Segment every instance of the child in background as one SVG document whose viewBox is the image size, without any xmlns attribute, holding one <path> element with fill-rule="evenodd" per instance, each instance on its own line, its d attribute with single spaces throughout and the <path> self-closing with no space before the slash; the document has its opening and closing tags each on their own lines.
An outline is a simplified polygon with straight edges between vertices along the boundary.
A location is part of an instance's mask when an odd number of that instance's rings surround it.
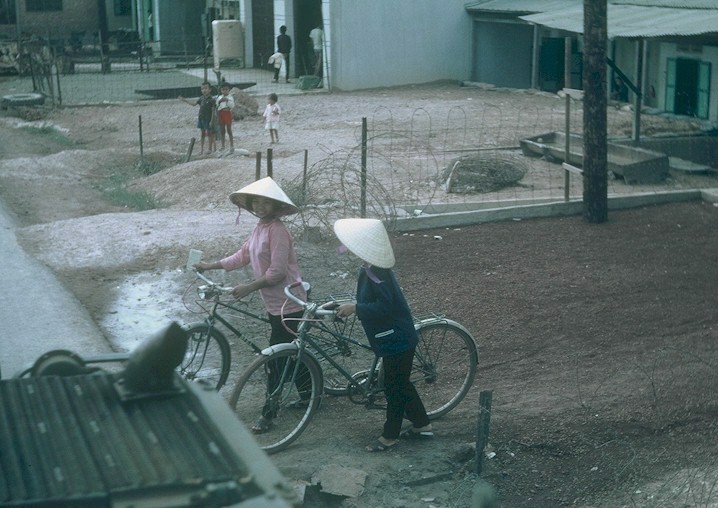
<svg viewBox="0 0 718 508">
<path fill-rule="evenodd" d="M 268 130 L 270 134 L 272 144 L 279 142 L 278 135 L 279 122 L 281 113 L 281 107 L 277 104 L 278 98 L 274 92 L 268 95 L 268 103 L 263 114 L 265 125 L 265 130 Z"/>
<path fill-rule="evenodd" d="M 232 125 L 232 110 L 235 104 L 234 99 L 229 93 L 231 88 L 228 82 L 223 82 L 220 87 L 221 93 L 217 100 L 218 121 L 219 125 L 221 140 L 221 149 L 225 150 L 225 135 L 229 136 L 230 153 L 234 152 Z"/>
<path fill-rule="evenodd" d="M 284 56 L 281 52 L 276 52 L 269 57 L 268 63 L 274 67 L 274 77 L 272 81 L 273 83 L 277 83 L 279 74 L 284 61 Z"/>
<path fill-rule="evenodd" d="M 211 153 L 215 148 L 215 140 L 213 124 L 215 113 L 216 103 L 214 98 L 211 94 L 211 86 L 207 81 L 201 84 L 201 96 L 194 101 L 180 96 L 178 98 L 188 104 L 194 106 L 198 105 L 199 107 L 197 126 L 201 131 L 201 136 L 200 155 L 204 153 L 205 138 L 208 143 L 208 153 Z"/>
</svg>

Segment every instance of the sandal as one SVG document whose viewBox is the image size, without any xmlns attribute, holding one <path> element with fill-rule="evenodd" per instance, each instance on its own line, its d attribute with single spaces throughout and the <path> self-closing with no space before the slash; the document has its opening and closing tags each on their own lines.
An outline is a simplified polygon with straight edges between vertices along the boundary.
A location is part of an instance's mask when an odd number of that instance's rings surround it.
<svg viewBox="0 0 718 508">
<path fill-rule="evenodd" d="M 417 431 L 412 427 L 411 427 L 401 433 L 400 436 L 401 439 L 416 440 L 426 440 L 434 438 L 434 434 L 432 430 L 426 431 Z"/>
<path fill-rule="evenodd" d="M 264 433 L 268 431 L 272 428 L 273 424 L 272 420 L 263 416 L 261 416 L 257 421 L 251 428 L 251 431 L 256 434 L 260 434 Z"/>
<path fill-rule="evenodd" d="M 392 444 L 385 444 L 377 439 L 373 444 L 366 446 L 365 450 L 369 452 L 382 452 L 390 450 L 397 446 L 398 441 Z"/>
</svg>

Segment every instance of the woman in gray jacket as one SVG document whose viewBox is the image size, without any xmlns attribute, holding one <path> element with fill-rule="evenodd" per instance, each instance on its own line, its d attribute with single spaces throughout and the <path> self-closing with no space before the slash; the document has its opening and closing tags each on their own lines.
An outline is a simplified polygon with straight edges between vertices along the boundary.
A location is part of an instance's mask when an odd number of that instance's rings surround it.
<svg viewBox="0 0 718 508">
<path fill-rule="evenodd" d="M 386 451 L 397 445 L 399 437 L 407 439 L 433 439 L 433 432 L 423 404 L 410 378 L 414 353 L 418 339 L 409 307 L 392 270 L 395 260 L 389 237 L 381 221 L 374 219 L 341 219 L 335 223 L 334 230 L 341 243 L 364 262 L 358 274 L 356 303 L 343 304 L 337 308 L 337 316 L 344 317 L 356 313 L 364 329 L 374 353 L 383 359 L 385 391 L 387 402 L 386 419 L 382 433 L 375 443 L 366 447 L 367 452 Z M 404 414 L 413 425 L 401 433 L 401 426 Z"/>
</svg>

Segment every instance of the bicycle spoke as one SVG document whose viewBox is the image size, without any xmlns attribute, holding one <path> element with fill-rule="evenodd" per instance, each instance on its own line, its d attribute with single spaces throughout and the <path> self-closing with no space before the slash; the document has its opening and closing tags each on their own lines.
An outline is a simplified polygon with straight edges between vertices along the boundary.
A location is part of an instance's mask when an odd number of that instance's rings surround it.
<svg viewBox="0 0 718 508">
<path fill-rule="evenodd" d="M 218 390 L 225 384 L 229 372 L 230 358 L 229 346 L 225 338 L 215 329 L 204 323 L 200 323 L 187 327 L 188 345 L 183 359 L 178 369 L 181 375 L 188 380 L 206 383 Z"/>
<path fill-rule="evenodd" d="M 310 421 L 319 404 L 321 392 L 321 375 L 317 362 L 305 353 L 297 364 L 297 350 L 284 350 L 269 356 L 260 356 L 240 378 L 230 400 L 230 405 L 245 426 L 255 431 L 255 439 L 262 448 L 269 453 L 281 450 L 299 437 Z"/>
<path fill-rule="evenodd" d="M 477 351 L 473 339 L 460 327 L 446 321 L 424 325 L 419 328 L 420 341 L 416 348 L 411 378 L 431 418 L 442 416 L 455 407 L 465 396 L 473 382 L 478 361 Z"/>
</svg>

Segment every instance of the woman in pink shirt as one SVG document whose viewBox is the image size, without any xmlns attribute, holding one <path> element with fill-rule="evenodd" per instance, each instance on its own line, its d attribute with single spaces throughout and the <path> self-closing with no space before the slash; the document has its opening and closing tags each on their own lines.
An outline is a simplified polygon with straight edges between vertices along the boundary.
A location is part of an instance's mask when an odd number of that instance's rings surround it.
<svg viewBox="0 0 718 508">
<path fill-rule="evenodd" d="M 233 288 L 232 295 L 239 300 L 255 291 L 259 291 L 268 314 L 271 328 L 270 345 L 291 342 L 295 337 L 287 328 L 295 332 L 304 310 L 294 302 L 288 301 L 284 293 L 285 286 L 301 280 L 297 259 L 291 234 L 280 219 L 281 216 L 297 213 L 298 209 L 271 177 L 266 177 L 230 194 L 229 198 L 236 205 L 247 210 L 260 219 L 247 240 L 235 254 L 215 262 L 201 262 L 193 266 L 200 272 L 213 269 L 233 270 L 248 265 L 252 267 L 254 278 L 252 282 L 239 284 Z M 266 432 L 270 428 L 274 415 L 264 412 L 252 429 L 256 433 Z M 308 374 L 305 378 L 300 371 L 297 381 L 297 386 L 301 394 L 303 386 L 307 386 Z M 300 285 L 295 292 L 299 298 L 306 301 L 306 294 Z M 283 319 L 289 319 L 283 323 Z"/>
</svg>

